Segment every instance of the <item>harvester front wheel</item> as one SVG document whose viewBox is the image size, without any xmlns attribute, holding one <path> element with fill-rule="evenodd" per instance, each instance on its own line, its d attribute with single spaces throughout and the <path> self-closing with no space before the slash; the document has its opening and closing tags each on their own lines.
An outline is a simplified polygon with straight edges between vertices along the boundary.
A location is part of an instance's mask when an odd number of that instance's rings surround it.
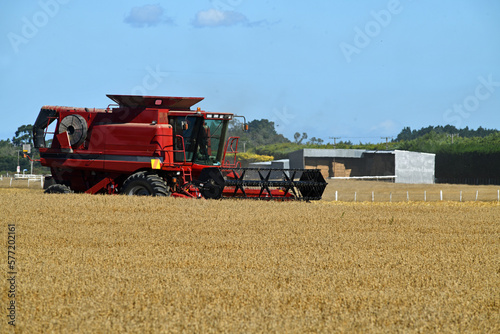
<svg viewBox="0 0 500 334">
<path fill-rule="evenodd" d="M 123 184 L 122 190 L 119 192 L 126 195 L 151 196 L 170 196 L 170 190 L 168 186 L 164 180 L 156 174 L 144 172 L 138 172 L 128 177 Z"/>
<path fill-rule="evenodd" d="M 45 189 L 44 193 L 50 194 L 54 193 L 63 194 L 71 193 L 73 192 L 70 188 L 65 185 L 61 184 L 53 184 L 51 185 Z"/>
</svg>

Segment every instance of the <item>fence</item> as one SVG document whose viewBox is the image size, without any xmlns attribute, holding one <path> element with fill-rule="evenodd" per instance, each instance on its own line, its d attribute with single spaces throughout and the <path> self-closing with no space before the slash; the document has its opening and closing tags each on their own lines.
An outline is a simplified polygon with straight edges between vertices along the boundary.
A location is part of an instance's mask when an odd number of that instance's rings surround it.
<svg viewBox="0 0 500 334">
<path fill-rule="evenodd" d="M 354 191 L 335 191 L 334 201 L 355 202 L 364 202 L 368 201 L 375 202 L 383 202 L 422 201 L 426 202 L 437 201 L 457 201 L 461 202 L 470 201 L 495 201 L 500 202 L 500 188 L 495 191 L 463 191 L 461 190 L 456 192 L 452 191 L 443 192 L 443 190 L 435 191 L 437 190 L 420 192 L 414 191 L 397 191 L 393 192 L 381 191 L 362 192 Z"/>
<path fill-rule="evenodd" d="M 395 182 L 397 176 L 359 176 L 357 177 L 351 176 L 347 177 L 329 177 L 329 179 L 336 180 L 372 180 L 379 181 L 381 180 L 386 181 Z"/>
<path fill-rule="evenodd" d="M 27 187 L 30 187 L 30 184 L 40 184 L 40 187 L 43 188 L 45 179 L 44 175 L 26 174 L 14 174 L 14 176 L 4 177 L 6 176 L 0 175 L 0 180 L 3 184 L 4 182 L 2 181 L 8 181 L 9 187 L 12 187 L 14 182 L 14 185 L 20 181 L 27 181 Z"/>
</svg>

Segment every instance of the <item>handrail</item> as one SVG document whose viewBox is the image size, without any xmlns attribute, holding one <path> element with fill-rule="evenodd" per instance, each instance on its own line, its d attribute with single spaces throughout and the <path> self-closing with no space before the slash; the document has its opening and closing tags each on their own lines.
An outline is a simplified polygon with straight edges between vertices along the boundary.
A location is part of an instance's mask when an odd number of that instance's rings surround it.
<svg viewBox="0 0 500 334">
<path fill-rule="evenodd" d="M 186 155 L 185 146 L 184 137 L 181 135 L 175 135 L 175 139 L 180 138 L 182 143 L 182 150 L 175 150 L 173 149 L 172 151 L 174 154 L 173 160 L 175 164 L 175 153 L 183 153 L 184 157 L 183 163 L 186 163 Z M 173 147 L 175 147 L 176 143 L 175 141 L 173 144 Z"/>
<path fill-rule="evenodd" d="M 169 166 L 173 166 L 176 164 L 185 164 L 186 162 L 186 153 L 185 146 L 184 137 L 180 135 L 172 135 L 173 138 L 180 138 L 182 145 L 182 149 L 174 149 L 176 145 L 176 141 L 174 139 L 171 145 L 169 144 L 165 146 L 161 147 L 161 149 L 160 153 L 163 157 L 165 163 L 168 162 Z M 183 161 L 175 161 L 175 153 L 183 153 Z M 172 147 L 172 150 L 167 148 Z M 171 158 L 169 157 L 172 156 Z"/>
<path fill-rule="evenodd" d="M 238 166 L 239 162 L 237 160 L 238 147 L 239 137 L 229 137 L 225 144 L 223 157 L 222 162 L 222 167 L 230 168 L 234 168 Z M 232 164 L 229 163 L 229 160 L 226 164 L 226 157 L 227 153 L 231 154 L 235 154 L 234 155 Z M 227 150 L 230 149 L 229 151 Z"/>
</svg>

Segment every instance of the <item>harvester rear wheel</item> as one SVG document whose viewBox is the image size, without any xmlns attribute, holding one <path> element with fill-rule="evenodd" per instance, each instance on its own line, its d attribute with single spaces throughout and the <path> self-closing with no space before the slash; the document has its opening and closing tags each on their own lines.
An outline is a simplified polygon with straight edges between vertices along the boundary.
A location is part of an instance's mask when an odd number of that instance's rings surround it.
<svg viewBox="0 0 500 334">
<path fill-rule="evenodd" d="M 164 180 L 156 174 L 145 172 L 138 172 L 128 177 L 123 184 L 122 189 L 120 193 L 127 195 L 150 196 L 170 196 L 170 190 L 168 186 Z"/>
<path fill-rule="evenodd" d="M 65 185 L 61 184 L 52 184 L 46 189 L 45 189 L 44 193 L 51 194 L 55 193 L 64 194 L 71 193 L 73 192 L 70 188 Z"/>
</svg>

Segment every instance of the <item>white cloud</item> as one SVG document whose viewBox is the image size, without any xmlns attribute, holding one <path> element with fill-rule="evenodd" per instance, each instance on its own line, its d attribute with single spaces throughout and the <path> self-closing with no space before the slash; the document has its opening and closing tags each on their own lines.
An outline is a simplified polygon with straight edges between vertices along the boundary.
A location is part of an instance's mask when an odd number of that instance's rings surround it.
<svg viewBox="0 0 500 334">
<path fill-rule="evenodd" d="M 214 9 L 208 9 L 210 10 L 202 11 L 198 12 L 192 24 L 197 27 L 211 27 L 230 26 L 240 24 L 248 24 L 248 19 L 244 15 L 238 12 L 234 11 L 225 11 Z"/>
<path fill-rule="evenodd" d="M 128 16 L 124 20 L 124 22 L 138 28 L 155 26 L 162 23 L 173 23 L 173 20 L 171 18 L 164 16 L 164 9 L 158 4 L 154 5 L 145 5 L 141 7 L 133 7 L 130 12 Z"/>
</svg>

